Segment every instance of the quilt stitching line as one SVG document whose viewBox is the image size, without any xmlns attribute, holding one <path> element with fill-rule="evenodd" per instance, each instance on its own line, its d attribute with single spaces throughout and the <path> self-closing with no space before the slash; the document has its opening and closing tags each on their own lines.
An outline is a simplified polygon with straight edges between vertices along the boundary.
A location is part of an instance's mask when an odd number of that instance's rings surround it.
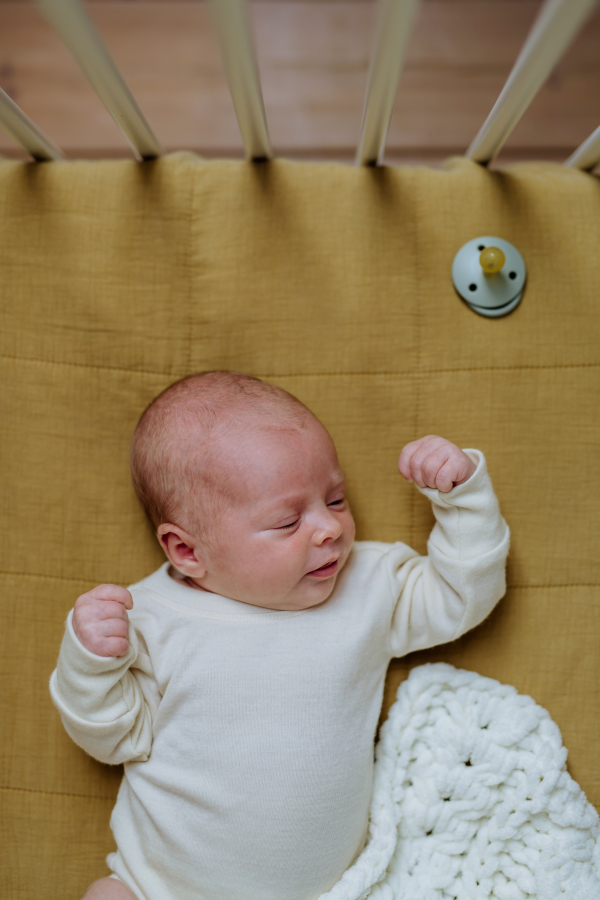
<svg viewBox="0 0 600 900">
<path fill-rule="evenodd" d="M 318 378 L 331 377 L 335 378 L 346 377 L 378 377 L 409 376 L 417 378 L 419 375 L 470 372 L 501 372 L 512 371 L 580 369 L 600 368 L 600 362 L 578 364 L 572 363 L 556 364 L 493 366 L 476 366 L 433 368 L 427 368 L 418 373 L 412 369 L 392 371 L 368 372 L 358 372 L 352 371 L 336 372 L 258 373 L 258 377 L 267 379 Z M 0 359 L 25 363 L 34 363 L 52 366 L 61 366 L 94 370 L 122 372 L 137 375 L 170 378 L 174 377 L 172 372 L 130 368 L 115 366 L 105 366 L 94 364 L 42 359 L 33 357 L 23 357 L 6 354 L 0 354 Z"/>
<path fill-rule="evenodd" d="M 5 354 L 0 354 L 0 359 L 26 363 L 34 363 L 52 366 L 61 366 L 74 368 L 107 371 L 112 371 L 130 373 L 136 375 L 149 375 L 163 377 L 172 377 L 172 373 L 140 369 L 112 366 L 105 366 L 94 364 L 42 359 L 31 357 L 22 357 Z"/>
<path fill-rule="evenodd" d="M 575 582 L 573 583 L 547 584 L 511 584 L 507 586 L 507 589 L 527 589 L 531 588 L 536 589 L 560 589 L 572 587 L 600 587 L 600 583 L 590 582 Z"/>
<path fill-rule="evenodd" d="M 14 787 L 6 785 L 0 785 L 0 790 L 41 794 L 52 796 L 69 797 L 84 799 L 94 799 L 114 801 L 114 796 L 89 795 L 73 793 L 69 792 L 51 791 L 36 789 L 18 787 Z"/>
<path fill-rule="evenodd" d="M 53 580 L 69 582 L 89 582 L 92 584 L 98 584 L 97 579 L 90 577 L 80 576 L 82 577 L 66 576 L 33 572 L 19 572 L 0 570 L 0 576 L 6 576 L 40 578 L 45 578 Z"/>
</svg>

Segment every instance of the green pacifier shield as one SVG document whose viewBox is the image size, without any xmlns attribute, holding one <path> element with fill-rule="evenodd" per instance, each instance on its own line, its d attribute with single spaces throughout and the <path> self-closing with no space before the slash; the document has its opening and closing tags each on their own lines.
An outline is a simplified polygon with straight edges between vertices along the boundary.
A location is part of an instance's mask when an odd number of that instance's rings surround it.
<svg viewBox="0 0 600 900">
<path fill-rule="evenodd" d="M 526 270 L 523 258 L 517 249 L 510 243 L 500 238 L 492 236 L 482 236 L 469 241 L 459 250 L 454 259 L 452 267 L 452 278 L 456 290 L 474 312 L 487 317 L 498 317 L 506 315 L 514 310 L 522 298 L 526 277 Z"/>
</svg>

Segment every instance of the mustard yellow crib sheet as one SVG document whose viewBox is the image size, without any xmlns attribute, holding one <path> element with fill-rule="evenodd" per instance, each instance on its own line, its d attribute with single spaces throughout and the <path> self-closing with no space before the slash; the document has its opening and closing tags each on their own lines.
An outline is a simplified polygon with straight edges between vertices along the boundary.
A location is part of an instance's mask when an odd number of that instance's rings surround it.
<svg viewBox="0 0 600 900">
<path fill-rule="evenodd" d="M 66 616 L 78 594 L 100 582 L 134 583 L 162 560 L 128 482 L 128 442 L 136 419 L 150 398 L 185 373 L 214 367 L 247 371 L 281 385 L 304 400 L 331 430 L 347 473 L 360 539 L 401 540 L 423 552 L 432 521 L 428 502 L 396 474 L 397 455 L 405 443 L 426 433 L 439 433 L 460 445 L 483 449 L 512 538 L 507 595 L 484 624 L 455 643 L 394 662 L 387 679 L 386 710 L 410 668 L 439 660 L 511 684 L 550 711 L 569 750 L 569 771 L 595 805 L 600 806 L 600 768 L 597 751 L 600 671 L 599 441 L 600 437 L 600 184 L 595 177 L 550 164 L 524 164 L 493 173 L 465 160 L 452 160 L 444 168 L 359 169 L 329 164 L 206 162 L 190 154 L 177 154 L 152 162 L 0 163 L 0 289 L 2 300 L 2 597 L 1 880 L 6 897 L 36 900 L 77 897 L 92 880 L 106 873 L 104 857 L 113 847 L 108 823 L 121 772 L 89 759 L 66 735 L 47 692 Z M 451 263 L 461 244 L 483 233 L 503 237 L 521 250 L 529 272 L 523 303 L 506 319 L 482 319 L 467 308 L 451 286 Z"/>
</svg>

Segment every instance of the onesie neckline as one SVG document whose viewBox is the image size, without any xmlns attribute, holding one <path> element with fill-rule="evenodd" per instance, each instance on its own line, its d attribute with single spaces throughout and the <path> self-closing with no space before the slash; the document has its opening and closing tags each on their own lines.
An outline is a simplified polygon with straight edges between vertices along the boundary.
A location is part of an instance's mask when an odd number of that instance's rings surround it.
<svg viewBox="0 0 600 900">
<path fill-rule="evenodd" d="M 286 618 L 303 614 L 308 610 L 276 610 L 252 605 L 221 595 L 206 591 L 197 590 L 174 580 L 168 573 L 170 563 L 166 562 L 154 573 L 132 587 L 152 593 L 156 600 L 164 605 L 197 617 L 238 619 L 245 618 Z"/>
</svg>

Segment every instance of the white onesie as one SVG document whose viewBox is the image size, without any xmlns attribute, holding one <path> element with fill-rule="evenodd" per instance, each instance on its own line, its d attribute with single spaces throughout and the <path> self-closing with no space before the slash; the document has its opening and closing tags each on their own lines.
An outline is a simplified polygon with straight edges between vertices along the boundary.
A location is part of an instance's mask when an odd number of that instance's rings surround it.
<svg viewBox="0 0 600 900">
<path fill-rule="evenodd" d="M 125 657 L 99 657 L 87 651 L 76 638 L 69 615 L 58 664 L 50 683 L 52 698 L 72 739 L 101 762 L 126 764 L 111 823 L 118 850 L 107 857 L 110 868 L 141 900 L 314 900 L 333 886 L 364 846 L 372 784 L 374 736 L 380 712 L 385 674 L 391 658 L 454 639 L 483 620 L 505 591 L 504 567 L 509 543 L 508 527 L 501 517 L 482 454 L 468 450 L 478 467 L 469 481 L 446 494 L 427 489 L 437 520 L 428 545 L 428 556 L 421 557 L 403 543 L 356 542 L 330 598 L 319 606 L 296 612 L 269 610 L 187 587 L 169 577 L 166 565 L 130 589 L 135 603 L 130 613 L 130 650 Z"/>
</svg>

